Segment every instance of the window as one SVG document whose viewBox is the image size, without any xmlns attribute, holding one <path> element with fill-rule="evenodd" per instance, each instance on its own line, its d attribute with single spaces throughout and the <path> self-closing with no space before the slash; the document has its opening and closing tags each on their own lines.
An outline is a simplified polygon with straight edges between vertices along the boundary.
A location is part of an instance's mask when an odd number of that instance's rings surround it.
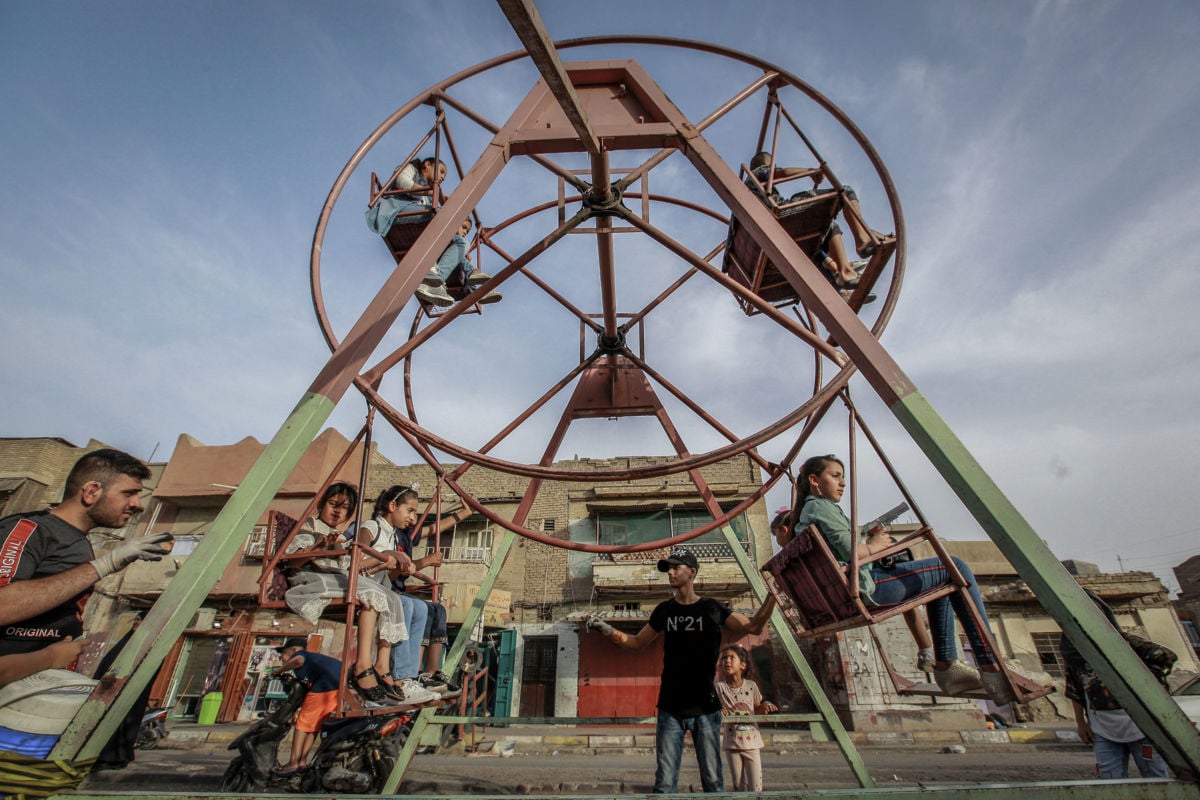
<svg viewBox="0 0 1200 800">
<path fill-rule="evenodd" d="M 171 551 L 172 556 L 178 557 L 190 555 L 194 550 L 199 541 L 199 536 L 186 535 L 184 536 L 176 536 L 174 539 L 174 545 Z"/>
<path fill-rule="evenodd" d="M 267 526 L 260 525 L 253 528 L 247 540 L 244 550 L 245 557 L 262 559 L 264 556 L 267 530 Z"/>
<path fill-rule="evenodd" d="M 444 561 L 464 561 L 490 563 L 493 540 L 493 530 L 489 528 L 479 528 L 469 531 L 465 525 L 459 524 L 453 532 L 444 532 L 440 538 L 440 548 Z M 427 546 L 427 552 L 432 552 L 434 547 L 431 541 Z"/>
<path fill-rule="evenodd" d="M 542 520 L 542 532 L 554 532 L 556 529 L 556 520 L 552 518 L 547 518 Z"/>
<path fill-rule="evenodd" d="M 1063 660 L 1059 645 L 1061 633 L 1033 633 L 1032 636 L 1036 650 L 1044 670 L 1054 677 L 1060 678 L 1064 677 Z"/>
<path fill-rule="evenodd" d="M 713 517 L 704 509 L 675 509 L 637 512 L 598 512 L 596 516 L 597 544 L 616 545 L 637 544 L 665 539 L 693 530 L 712 521 Z M 688 544 L 701 557 L 731 557 L 724 534 L 719 528 L 691 540 Z M 744 514 L 739 514 L 728 523 L 745 550 L 750 551 L 750 529 Z"/>
</svg>

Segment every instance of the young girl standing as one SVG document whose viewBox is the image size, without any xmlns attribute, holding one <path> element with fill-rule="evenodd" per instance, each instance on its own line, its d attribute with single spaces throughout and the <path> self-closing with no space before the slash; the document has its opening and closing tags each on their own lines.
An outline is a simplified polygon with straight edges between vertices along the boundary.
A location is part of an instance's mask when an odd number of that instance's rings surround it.
<svg viewBox="0 0 1200 800">
<path fill-rule="evenodd" d="M 718 662 L 717 694 L 722 706 L 722 712 L 726 717 L 777 712 L 778 708 L 772 703 L 763 699 L 757 684 L 752 679 L 748 652 L 741 645 L 728 645 L 721 650 Z M 756 723 L 725 721 L 722 747 L 725 753 L 734 791 L 762 792 L 762 773 L 760 751 L 764 745 Z"/>
</svg>

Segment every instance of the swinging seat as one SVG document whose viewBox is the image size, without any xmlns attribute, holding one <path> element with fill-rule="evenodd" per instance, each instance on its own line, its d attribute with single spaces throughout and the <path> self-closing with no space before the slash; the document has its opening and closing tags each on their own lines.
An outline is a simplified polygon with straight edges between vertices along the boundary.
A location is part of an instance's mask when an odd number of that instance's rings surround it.
<svg viewBox="0 0 1200 800">
<path fill-rule="evenodd" d="M 966 583 L 931 529 L 924 527 L 876 553 L 864 563 L 900 552 L 922 542 L 928 542 L 946 566 L 952 580 L 900 603 L 883 606 L 871 606 L 859 594 L 856 577 L 847 576 L 848 568 L 838 563 L 824 538 L 814 526 L 808 526 L 761 568 L 767 575 L 767 584 L 798 639 L 811 638 L 850 628 L 874 624 L 940 597 L 965 589 Z"/>
<path fill-rule="evenodd" d="M 781 612 L 798 639 L 812 638 L 855 627 L 871 626 L 940 597 L 963 591 L 965 601 L 976 617 L 976 623 L 985 637 L 989 635 L 966 591 L 967 583 L 930 526 L 923 527 L 863 560 L 868 564 L 926 541 L 947 570 L 950 580 L 900 603 L 882 606 L 867 605 L 859 594 L 857 574 L 838 562 L 825 539 L 815 527 L 811 525 L 801 531 L 777 554 L 762 567 L 768 588 L 775 597 Z M 935 696 L 944 694 L 936 684 L 915 682 L 899 674 L 893 669 L 884 649 L 872 630 L 874 641 L 897 694 Z M 1013 673 L 1000 658 L 1000 665 L 1019 703 L 1055 692 L 1054 686 L 1042 686 Z M 957 695 L 966 698 L 987 699 L 985 692 L 977 691 Z M 992 649 L 998 652 L 993 641 Z"/>
<path fill-rule="evenodd" d="M 410 212 L 399 214 L 383 238 L 396 264 L 399 265 L 433 218 L 433 212 Z M 471 293 L 471 287 L 465 283 L 465 277 L 460 270 L 455 270 L 445 285 L 446 291 L 457 303 Z M 383 190 L 377 174 L 371 173 L 371 201 L 372 205 L 389 192 Z M 418 297 L 418 301 L 428 316 L 437 317 L 443 309 Z M 480 313 L 480 303 L 475 303 L 467 313 Z"/>
<path fill-rule="evenodd" d="M 261 608 L 284 609 L 288 608 L 285 597 L 290 585 L 287 580 L 289 562 L 309 559 L 315 556 L 335 556 L 345 554 L 347 550 L 332 550 L 313 553 L 282 554 L 281 552 L 299 530 L 299 522 L 280 511 L 270 511 L 268 518 L 268 524 L 263 561 L 263 572 L 259 579 L 259 603 Z M 344 622 L 352 622 L 355 609 L 345 607 L 357 604 L 346 597 L 330 600 L 321 617 Z M 374 550 L 362 547 L 362 553 L 369 555 L 378 555 Z"/>
<path fill-rule="evenodd" d="M 796 304 L 800 300 L 794 288 L 767 257 L 760 246 L 735 217 L 730 224 L 722 267 L 723 272 L 777 308 Z M 843 194 L 839 191 L 825 191 L 816 195 L 781 204 L 765 199 L 765 204 L 788 235 L 815 264 L 819 257 L 820 245 L 843 205 Z M 849 304 L 857 311 L 895 249 L 895 237 L 889 236 L 878 243 L 862 274 L 859 286 Z M 762 312 L 739 297 L 738 303 L 749 317 Z M 819 173 L 821 169 L 814 169 L 787 179 L 810 177 Z M 751 175 L 760 197 L 767 198 L 766 193 Z"/>
</svg>

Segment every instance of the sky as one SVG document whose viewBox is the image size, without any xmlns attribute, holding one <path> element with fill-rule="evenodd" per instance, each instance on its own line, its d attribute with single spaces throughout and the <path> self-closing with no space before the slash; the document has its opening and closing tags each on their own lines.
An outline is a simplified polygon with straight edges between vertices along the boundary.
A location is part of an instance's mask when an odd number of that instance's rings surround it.
<svg viewBox="0 0 1200 800">
<path fill-rule="evenodd" d="M 827 97 L 860 128 L 887 166 L 903 208 L 908 266 L 891 323 L 881 337 L 888 351 L 1058 557 L 1153 572 L 1175 588 L 1170 568 L 1200 551 L 1200 453 L 1195 397 L 1200 391 L 1200 347 L 1193 310 L 1200 301 L 1200 80 L 1200 7 L 1192 2 L 608 2 L 602 6 L 543 0 L 539 11 L 555 39 L 608 34 L 666 34 L 743 51 L 782 67 Z M 59 436 L 80 445 L 94 439 L 163 461 L 182 432 L 209 444 L 271 439 L 329 356 L 313 315 L 308 274 L 314 226 L 336 178 L 359 146 L 398 108 L 436 82 L 520 46 L 498 7 L 488 2 L 0 2 L 0 278 L 0 365 L 10 383 L 0 413 L 0 436 Z M 506 300 L 454 323 L 413 358 L 413 395 L 422 424 L 462 445 L 479 447 L 578 362 L 579 323 L 519 276 L 501 287 Z M 811 353 L 760 317 L 745 317 L 727 292 L 700 275 L 645 323 L 647 359 L 740 436 L 756 430 L 800 405 L 812 393 Z M 371 171 L 388 175 L 433 123 L 424 108 L 402 119 L 367 153 L 334 206 L 322 256 L 323 289 L 335 331 L 346 331 L 392 270 L 387 252 L 363 223 Z M 699 120 L 759 74 L 738 61 L 671 48 L 620 45 L 564 50 L 564 60 L 635 58 L 689 118 Z M 984 534 L 860 376 L 851 395 L 943 539 L 984 539 Z M 867 220 L 884 232 L 895 230 L 877 174 L 845 130 L 795 89 L 783 99 L 840 179 L 858 188 Z M 633 312 L 683 271 L 683 263 L 635 234 L 616 236 L 620 310 Z M 559 457 L 666 454 L 668 442 L 647 420 L 573 425 Z M 599 311 L 594 237 L 573 235 L 530 267 L 587 312 Z M 466 81 L 450 93 L 499 125 L 538 79 L 530 63 L 518 61 Z M 487 226 L 558 195 L 550 173 L 516 158 L 477 209 Z M 704 133 L 734 169 L 752 154 L 763 105 L 761 93 Z M 650 221 L 702 254 L 723 242 L 724 226 L 682 208 L 655 204 Z M 651 189 L 723 210 L 686 161 L 675 155 L 651 174 Z M 506 459 L 537 462 L 563 403 L 559 398 L 496 449 Z M 860 460 L 860 515 L 868 518 L 900 498 L 866 457 Z M 504 230 L 505 251 L 515 256 L 555 226 L 552 210 Z M 845 414 L 834 412 L 802 453 L 847 452 Z M 455 144 L 468 168 L 490 137 L 464 117 L 450 115 Z M 692 452 L 724 441 L 667 398 Z M 351 437 L 363 422 L 364 402 L 351 392 L 328 423 Z M 383 433 L 380 449 L 397 464 L 419 460 L 394 434 Z M 375 357 L 405 341 L 416 305 L 411 302 Z M 801 164 L 812 158 L 786 129 L 778 157 Z M 389 372 L 384 396 L 402 405 L 402 379 Z M 781 458 L 795 432 L 763 446 L 767 458 Z M 613 168 L 635 166 L 650 153 L 613 155 Z M 490 272 L 503 264 L 487 251 L 479 261 Z M 560 163 L 581 170 L 587 162 L 567 155 Z M 863 310 L 870 325 L 881 302 Z"/>
</svg>

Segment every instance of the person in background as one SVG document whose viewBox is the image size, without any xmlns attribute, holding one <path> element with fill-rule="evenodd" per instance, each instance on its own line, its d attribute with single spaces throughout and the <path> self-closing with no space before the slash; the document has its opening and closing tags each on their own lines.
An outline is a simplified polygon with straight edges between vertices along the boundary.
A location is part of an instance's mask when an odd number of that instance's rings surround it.
<svg viewBox="0 0 1200 800">
<path fill-rule="evenodd" d="M 290 671 L 308 688 L 296 719 L 290 761 L 278 772 L 288 772 L 302 769 L 325 719 L 337 709 L 337 699 L 343 665 L 337 658 L 306 650 L 307 640 L 300 638 L 288 640 L 275 650 L 282 656 L 283 661 L 278 668 L 278 672 Z"/>
<path fill-rule="evenodd" d="M 1169 776 L 1165 762 L 1152 743 L 1110 693 L 1065 632 L 1059 640 L 1066 674 L 1065 695 L 1072 703 L 1078 733 L 1082 741 L 1093 746 L 1097 777 L 1101 779 L 1127 779 L 1129 775 L 1129 761 L 1131 756 L 1142 778 L 1164 778 Z M 1093 590 L 1084 590 L 1106 616 L 1114 628 L 1120 630 L 1115 613 Z"/>
<path fill-rule="evenodd" d="M 135 759 L 135 746 L 142 721 L 149 703 L 150 694 L 154 683 L 158 676 L 157 671 L 139 695 L 117 729 L 108 740 L 98 757 L 93 769 L 122 769 Z M 106 674 L 140 625 L 147 610 L 139 610 L 136 614 L 129 630 L 104 655 L 93 673 L 97 680 Z"/>
</svg>

